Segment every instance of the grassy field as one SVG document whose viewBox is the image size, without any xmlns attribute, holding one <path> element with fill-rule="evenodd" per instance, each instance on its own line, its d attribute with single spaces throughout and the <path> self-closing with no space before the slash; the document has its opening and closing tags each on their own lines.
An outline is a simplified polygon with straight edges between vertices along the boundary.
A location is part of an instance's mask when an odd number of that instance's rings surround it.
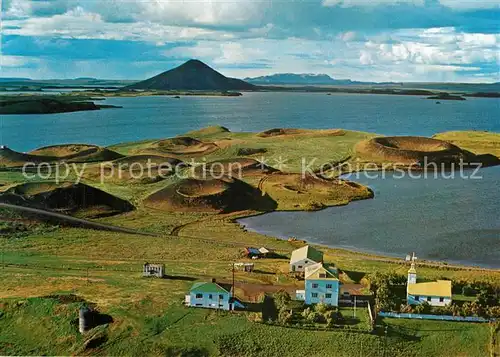
<svg viewBox="0 0 500 357">
<path fill-rule="evenodd" d="M 235 272 L 236 295 L 245 301 L 259 301 L 259 291 L 294 290 L 304 284 L 288 275 L 288 260 L 292 251 L 304 243 L 283 240 L 246 231 L 233 220 L 238 217 L 258 213 L 254 211 L 225 214 L 194 212 L 166 212 L 145 207 L 141 201 L 152 193 L 174 182 L 174 178 L 149 184 L 128 180 L 101 183 L 87 177 L 84 182 L 132 202 L 138 209 L 96 221 L 157 234 L 152 237 L 66 227 L 44 226 L 35 230 L 31 225 L 15 234 L 0 235 L 0 354 L 35 355 L 95 355 L 238 356 L 326 356 L 486 356 L 490 348 L 491 332 L 488 325 L 387 319 L 378 322 L 388 326 L 388 337 L 380 329 L 375 335 L 342 331 L 312 331 L 266 325 L 255 321 L 255 312 L 228 313 L 183 307 L 181 302 L 194 281 L 215 278 L 219 281 L 230 282 L 232 278 L 232 262 L 251 262 L 243 256 L 243 247 L 248 246 L 265 246 L 276 251 L 282 258 L 256 260 L 254 273 Z M 304 132 L 287 137 L 264 137 L 251 133 L 230 133 L 219 127 L 185 134 L 200 140 L 215 142 L 223 148 L 209 154 L 204 160 L 209 161 L 237 156 L 241 149 L 266 149 L 265 155 L 274 158 L 286 153 L 291 160 L 289 165 L 282 168 L 285 173 L 297 172 L 301 165 L 295 161 L 304 153 L 311 158 L 317 155 L 326 162 L 348 159 L 356 142 L 374 136 L 366 133 L 346 132 L 342 135 Z M 325 261 L 333 263 L 342 271 L 341 280 L 347 283 L 360 283 L 367 274 L 379 271 L 406 274 L 408 267 L 402 260 L 323 247 L 318 247 L 325 252 Z M 455 266 L 419 261 L 419 279 L 445 278 L 470 281 L 487 281 L 500 286 L 500 271 Z M 114 322 L 97 328 L 88 336 L 80 336 L 74 323 L 79 307 L 84 303 L 95 304 L 99 311 L 112 317 Z M 167 279 L 142 279 L 143 262 L 164 263 L 166 268 Z M 115 145 L 111 149 L 124 155 L 137 154 L 151 149 L 152 141 Z M 0 172 L 0 182 L 6 186 L 23 181 L 18 172 Z M 248 182 L 257 185 L 259 178 L 247 178 Z M 15 219 L 0 212 L 5 221 Z M 362 313 L 361 324 L 367 324 L 366 316 Z M 76 294 L 77 299 L 58 297 Z M 318 143 L 329 150 L 316 150 Z M 353 311 L 345 310 L 342 314 L 349 315 Z M 92 346 L 93 338 L 100 341 Z M 249 155 L 256 158 L 263 154 Z"/>
<path fill-rule="evenodd" d="M 170 216 L 151 213 L 140 211 L 100 220 L 161 233 L 160 237 L 146 237 L 72 228 L 61 228 L 48 234 L 43 232 L 12 238 L 2 238 L 4 267 L 0 271 L 1 286 L 0 352 L 4 354 L 54 354 L 87 353 L 109 355 L 215 355 L 270 356 L 282 351 L 288 356 L 298 356 L 305 353 L 317 355 L 327 350 L 336 356 L 382 356 L 386 341 L 383 335 L 356 334 L 344 331 L 319 332 L 267 326 L 252 321 L 252 313 L 219 313 L 182 307 L 181 302 L 193 281 L 214 278 L 220 281 L 231 281 L 231 262 L 248 260 L 240 258 L 244 245 L 265 245 L 288 257 L 296 244 L 244 231 L 235 224 L 210 215 L 179 214 Z M 393 356 L 446 356 L 453 351 L 462 356 L 482 356 L 488 347 L 488 330 L 486 325 L 437 322 L 418 322 L 399 320 L 385 320 L 390 327 L 386 354 Z M 95 303 L 101 312 L 111 315 L 115 321 L 104 329 L 108 340 L 97 348 L 83 351 L 85 340 L 71 323 L 76 317 L 78 306 L 40 298 L 54 294 L 75 294 L 88 302 Z M 358 282 L 366 273 L 378 271 L 405 273 L 408 267 L 399 262 L 340 250 L 325 249 L 326 261 L 335 262 L 344 272 L 342 280 Z M 256 262 L 255 273 L 236 272 L 236 283 L 274 285 L 299 288 L 302 283 L 287 276 L 288 259 L 263 259 Z M 420 266 L 419 273 L 422 278 L 434 279 L 439 277 L 500 282 L 500 272 Z M 144 261 L 165 263 L 169 279 L 148 279 L 140 277 Z M 179 224 L 189 223 L 198 218 L 200 223 L 188 224 L 177 237 L 167 233 Z M 241 289 L 237 288 L 236 295 L 250 300 Z M 342 311 L 346 316 L 352 311 Z M 52 342 L 47 344 L 47 335 Z"/>
<path fill-rule="evenodd" d="M 434 135 L 434 138 L 442 140 L 448 141 L 460 147 L 470 151 L 476 154 L 492 154 L 500 158 L 500 134 L 492 132 L 472 131 L 451 131 Z"/>
</svg>

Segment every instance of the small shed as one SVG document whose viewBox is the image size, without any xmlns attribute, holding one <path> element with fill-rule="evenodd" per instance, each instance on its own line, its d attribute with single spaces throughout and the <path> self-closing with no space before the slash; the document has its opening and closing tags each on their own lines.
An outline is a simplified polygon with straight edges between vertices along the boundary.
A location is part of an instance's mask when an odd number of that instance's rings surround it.
<svg viewBox="0 0 500 357">
<path fill-rule="evenodd" d="M 242 270 L 246 272 L 253 272 L 254 268 L 254 264 L 252 263 L 234 263 L 234 267 L 239 270 Z"/>
<path fill-rule="evenodd" d="M 164 264 L 151 264 L 146 262 L 143 266 L 143 277 L 154 277 L 163 278 L 165 273 L 165 268 Z"/>
</svg>

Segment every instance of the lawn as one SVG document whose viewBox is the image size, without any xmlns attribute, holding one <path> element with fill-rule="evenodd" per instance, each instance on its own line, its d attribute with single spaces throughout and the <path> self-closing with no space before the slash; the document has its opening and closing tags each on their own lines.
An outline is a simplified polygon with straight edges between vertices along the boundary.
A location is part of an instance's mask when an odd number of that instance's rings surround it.
<svg viewBox="0 0 500 357">
<path fill-rule="evenodd" d="M 383 333 L 375 335 L 341 331 L 313 331 L 266 325 L 249 321 L 244 313 L 229 313 L 202 309 L 184 308 L 177 302 L 158 304 L 148 295 L 141 299 L 100 307 L 101 311 L 111 315 L 114 319 L 111 324 L 99 327 L 91 334 L 105 337 L 95 349 L 85 349 L 85 344 L 91 337 L 79 335 L 75 321 L 81 302 L 64 301 L 56 297 L 21 299 L 5 299 L 0 306 L 1 311 L 0 336 L 0 353 L 23 355 L 35 354 L 52 355 L 84 354 L 109 355 L 223 356 L 301 356 L 305 355 L 320 356 L 327 354 L 333 356 L 485 356 L 488 346 L 489 329 L 487 325 L 463 324 L 451 324 L 439 322 L 411 322 L 399 320 L 383 321 L 389 325 L 389 333 L 386 339 Z"/>
</svg>

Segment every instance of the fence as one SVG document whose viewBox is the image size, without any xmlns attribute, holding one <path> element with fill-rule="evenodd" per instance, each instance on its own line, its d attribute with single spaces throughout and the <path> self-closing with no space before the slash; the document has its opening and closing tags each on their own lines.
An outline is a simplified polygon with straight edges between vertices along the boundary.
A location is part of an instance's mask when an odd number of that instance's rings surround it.
<svg viewBox="0 0 500 357">
<path fill-rule="evenodd" d="M 385 312 L 379 312 L 377 316 L 383 317 L 394 318 L 413 319 L 436 320 L 446 321 L 469 322 L 477 322 L 482 323 L 495 321 L 498 319 L 488 319 L 480 317 L 471 316 L 467 317 L 459 316 L 441 315 L 421 314 L 402 313 Z"/>
</svg>

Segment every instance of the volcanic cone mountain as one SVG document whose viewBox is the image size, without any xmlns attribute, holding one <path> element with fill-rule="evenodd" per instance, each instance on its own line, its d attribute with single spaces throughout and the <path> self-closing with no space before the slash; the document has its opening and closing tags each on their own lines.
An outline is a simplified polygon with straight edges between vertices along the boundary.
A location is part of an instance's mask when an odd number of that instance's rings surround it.
<svg viewBox="0 0 500 357">
<path fill-rule="evenodd" d="M 235 90 L 252 90 L 256 88 L 255 86 L 239 79 L 229 78 L 216 71 L 204 63 L 198 60 L 191 59 L 178 67 L 160 74 L 151 78 L 126 87 L 126 89 L 164 90 L 214 90 L 218 91 Z"/>
</svg>

